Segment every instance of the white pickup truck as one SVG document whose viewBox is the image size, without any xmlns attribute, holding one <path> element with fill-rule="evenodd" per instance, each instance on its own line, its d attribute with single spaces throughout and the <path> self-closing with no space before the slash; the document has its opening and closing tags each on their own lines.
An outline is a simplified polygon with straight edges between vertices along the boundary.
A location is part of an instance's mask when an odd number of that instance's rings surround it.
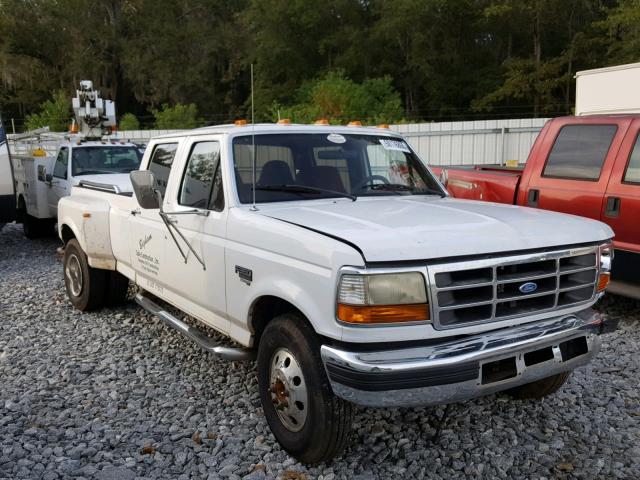
<svg viewBox="0 0 640 480">
<path fill-rule="evenodd" d="M 141 157 L 140 151 L 135 144 L 116 141 L 78 139 L 61 143 L 55 156 L 45 156 L 45 151 L 39 148 L 27 155 L 12 153 L 11 158 L 15 189 L 16 218 L 18 222 L 23 224 L 24 235 L 28 238 L 36 238 L 49 229 L 53 232 L 59 200 L 71 193 L 71 187 L 81 184 L 98 189 L 106 189 L 115 193 L 125 193 L 132 194 L 129 172 L 138 169 Z"/>
<path fill-rule="evenodd" d="M 210 352 L 227 359 L 257 359 L 259 391 L 267 422 L 281 445 L 299 460 L 310 463 L 327 460 L 340 453 L 348 440 L 354 404 L 382 407 L 445 404 L 505 390 L 516 397 L 542 397 L 561 387 L 573 369 L 589 362 L 600 349 L 600 334 L 614 328 L 590 308 L 607 287 L 611 258 L 611 228 L 595 220 L 514 206 L 452 199 L 399 134 L 376 128 L 268 124 L 252 126 L 218 126 L 156 138 L 150 142 L 139 170 L 131 173 L 134 197 L 78 188 L 60 202 L 58 217 L 59 234 L 65 245 L 64 276 L 68 295 L 75 308 L 87 310 L 125 299 L 127 279 L 138 285 L 137 302 Z M 178 320 L 164 304 L 169 304 L 233 339 L 238 346 L 218 346 L 198 328 Z"/>
</svg>

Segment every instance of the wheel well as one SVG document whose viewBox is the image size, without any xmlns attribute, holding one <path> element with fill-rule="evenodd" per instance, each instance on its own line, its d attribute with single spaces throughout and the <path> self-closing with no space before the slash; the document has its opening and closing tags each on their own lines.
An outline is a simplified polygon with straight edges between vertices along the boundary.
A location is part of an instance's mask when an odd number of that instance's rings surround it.
<svg viewBox="0 0 640 480">
<path fill-rule="evenodd" d="M 267 324 L 275 317 L 284 313 L 295 312 L 299 313 L 304 316 L 299 309 L 289 302 L 281 298 L 274 296 L 264 296 L 257 299 L 254 303 L 250 311 L 250 322 L 253 332 L 253 346 L 257 347 L 263 332 Z"/>
<path fill-rule="evenodd" d="M 62 240 L 65 246 L 70 240 L 76 238 L 73 232 L 69 226 L 65 224 L 66 225 L 62 225 L 61 232 Z"/>
</svg>

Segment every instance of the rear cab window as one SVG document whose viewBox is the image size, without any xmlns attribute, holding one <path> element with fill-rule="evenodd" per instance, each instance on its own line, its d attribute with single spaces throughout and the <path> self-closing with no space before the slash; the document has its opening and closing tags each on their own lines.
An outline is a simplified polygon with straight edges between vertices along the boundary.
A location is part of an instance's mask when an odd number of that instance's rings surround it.
<svg viewBox="0 0 640 480">
<path fill-rule="evenodd" d="M 178 147 L 178 142 L 172 143 L 164 143 L 156 144 L 153 148 L 148 168 L 154 175 L 156 183 L 156 187 L 162 194 L 164 198 L 171 169 Z"/>
<path fill-rule="evenodd" d="M 587 124 L 583 125 L 567 125 L 561 128 L 547 159 L 543 172 L 543 177 L 590 181 L 597 181 L 600 177 L 603 166 L 612 142 L 617 130 L 617 125 L 598 125 Z"/>
</svg>

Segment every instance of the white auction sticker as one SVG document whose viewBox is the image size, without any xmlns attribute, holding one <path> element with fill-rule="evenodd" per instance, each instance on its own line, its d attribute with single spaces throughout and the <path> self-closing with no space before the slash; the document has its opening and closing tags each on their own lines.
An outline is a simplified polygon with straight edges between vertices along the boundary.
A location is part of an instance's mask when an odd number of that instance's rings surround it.
<svg viewBox="0 0 640 480">
<path fill-rule="evenodd" d="M 346 138 L 342 135 L 338 134 L 329 134 L 327 138 L 330 142 L 338 144 L 342 144 L 346 142 Z"/>
<path fill-rule="evenodd" d="M 410 154 L 410 150 L 405 141 L 399 140 L 383 139 L 379 139 L 380 144 L 387 150 L 392 150 L 405 152 Z"/>
</svg>

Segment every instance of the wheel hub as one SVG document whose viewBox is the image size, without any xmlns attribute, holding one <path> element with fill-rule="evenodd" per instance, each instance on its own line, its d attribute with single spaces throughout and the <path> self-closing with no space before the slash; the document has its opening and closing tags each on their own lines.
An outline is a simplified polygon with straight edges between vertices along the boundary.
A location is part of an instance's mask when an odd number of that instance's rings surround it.
<svg viewBox="0 0 640 480">
<path fill-rule="evenodd" d="M 71 254 L 65 268 L 65 276 L 67 277 L 69 288 L 71 293 L 74 297 L 78 297 L 82 293 L 83 283 L 83 279 L 82 270 L 79 259 L 76 254 Z"/>
<path fill-rule="evenodd" d="M 304 377 L 299 363 L 289 350 L 282 348 L 276 351 L 272 358 L 270 369 L 270 395 L 277 414 L 283 425 L 292 432 L 298 432 L 303 428 L 307 418 L 308 400 L 308 394 Z"/>
</svg>

